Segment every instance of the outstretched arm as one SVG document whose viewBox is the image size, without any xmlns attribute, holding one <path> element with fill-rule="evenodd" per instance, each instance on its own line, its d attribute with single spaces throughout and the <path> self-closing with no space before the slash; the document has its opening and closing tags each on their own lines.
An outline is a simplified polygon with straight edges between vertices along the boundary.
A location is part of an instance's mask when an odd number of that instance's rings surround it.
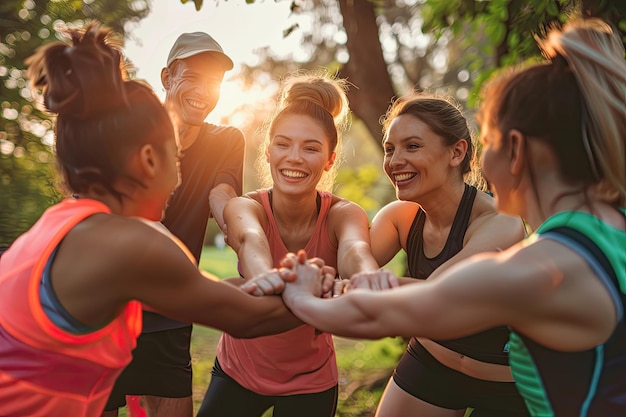
<svg viewBox="0 0 626 417">
<path fill-rule="evenodd" d="M 395 201 L 383 207 L 374 217 L 369 229 L 372 253 L 378 265 L 385 266 L 405 245 L 406 236 L 419 205 L 408 201 Z M 386 274 L 375 271 L 363 271 L 351 276 L 348 290 L 359 288 L 366 288 L 374 290 L 392 288 L 401 284 L 414 283 L 415 279 L 411 278 L 397 277 L 390 271 Z"/>
<path fill-rule="evenodd" d="M 273 269 L 273 259 L 268 241 L 263 228 L 263 222 L 267 221 L 265 212 L 259 202 L 247 196 L 234 198 L 227 203 L 224 212 L 224 217 L 228 227 L 228 237 L 227 242 L 237 254 L 242 275 L 246 280 Z"/>
<path fill-rule="evenodd" d="M 194 322 L 216 328 L 239 337 L 253 337 L 282 332 L 301 324 L 289 311 L 279 296 L 257 297 L 250 296 L 234 286 L 203 275 L 179 245 L 165 234 L 139 220 L 102 214 L 90 217 L 68 234 L 59 249 L 51 274 L 59 300 L 73 317 L 80 322 L 93 327 L 103 326 L 119 313 L 129 301 L 136 300 L 166 316 L 186 322 Z"/>
<path fill-rule="evenodd" d="M 458 269 L 446 279 L 395 288 L 387 291 L 353 290 L 340 297 L 329 299 L 318 298 L 320 284 L 319 269 L 305 262 L 306 254 L 299 252 L 297 261 L 293 259 L 285 265 L 295 265 L 291 272 L 299 277 L 292 283 L 287 283 L 283 296 L 288 307 L 304 321 L 322 330 L 342 336 L 373 339 L 389 336 L 422 336 L 439 339 L 465 336 L 512 321 L 511 310 L 502 299 L 508 298 L 499 295 L 499 291 L 504 290 L 505 280 L 495 280 L 493 261 L 486 259 L 480 262 L 466 263 L 462 270 Z"/>
<path fill-rule="evenodd" d="M 398 200 L 390 203 L 381 208 L 376 214 L 372 220 L 370 227 L 370 235 L 372 252 L 378 264 L 383 266 L 390 262 L 395 255 L 405 247 L 407 236 L 413 219 L 419 208 L 419 204 L 409 201 L 402 201 Z"/>
<path fill-rule="evenodd" d="M 219 146 L 228 146 L 228 152 L 226 152 L 226 157 L 217 168 L 214 187 L 211 191 L 209 197 L 209 201 L 211 212 L 223 234 L 227 237 L 228 231 L 223 212 L 226 204 L 230 199 L 242 195 L 243 187 L 243 178 L 245 154 L 245 140 L 242 130 L 230 126 L 225 131 L 229 133 L 221 139 L 225 142 Z"/>
<path fill-rule="evenodd" d="M 376 271 L 379 267 L 372 253 L 371 249 L 369 231 L 369 221 L 365 212 L 361 207 L 354 203 L 344 200 L 340 200 L 333 205 L 329 214 L 329 229 L 334 231 L 337 239 L 338 248 L 337 252 L 338 268 L 338 272 L 341 277 L 348 280 L 355 273 L 366 271 Z"/>
</svg>

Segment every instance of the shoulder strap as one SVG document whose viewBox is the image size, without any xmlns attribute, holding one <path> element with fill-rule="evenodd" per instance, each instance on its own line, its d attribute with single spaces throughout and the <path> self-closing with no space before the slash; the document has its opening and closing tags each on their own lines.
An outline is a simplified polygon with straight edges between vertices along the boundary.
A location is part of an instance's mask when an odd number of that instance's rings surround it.
<svg viewBox="0 0 626 417">
<path fill-rule="evenodd" d="M 618 321 L 621 320 L 624 314 L 624 302 L 626 298 L 625 294 L 621 293 L 620 286 L 617 275 L 605 253 L 600 248 L 592 239 L 579 231 L 567 226 L 561 226 L 544 233 L 540 236 L 553 239 L 574 250 L 585 258 L 585 259 L 607 288 L 616 306 L 618 317 Z"/>
</svg>

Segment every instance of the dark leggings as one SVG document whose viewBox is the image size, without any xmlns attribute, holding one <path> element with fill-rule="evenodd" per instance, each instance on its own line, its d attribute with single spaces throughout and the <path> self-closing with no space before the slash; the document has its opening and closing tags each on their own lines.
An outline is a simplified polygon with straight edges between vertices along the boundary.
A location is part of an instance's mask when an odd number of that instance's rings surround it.
<svg viewBox="0 0 626 417">
<path fill-rule="evenodd" d="M 303 394 L 284 396 L 267 396 L 257 394 L 243 387 L 223 372 L 216 358 L 210 383 L 199 411 L 196 417 L 213 417 L 217 416 L 240 417 L 261 417 L 265 411 L 274 406 L 273 417 L 333 417 L 336 411 L 338 386 L 334 386 L 330 389 L 319 393 Z"/>
<path fill-rule="evenodd" d="M 420 343 L 413 339 L 398 364 L 393 375 L 393 379 L 396 385 L 412 396 L 439 407 L 454 410 L 464 409 L 468 407 L 475 408 L 470 417 L 528 417 L 529 414 L 524 401 L 513 382 L 495 382 L 473 378 L 453 369 L 446 367 L 435 359 Z"/>
</svg>

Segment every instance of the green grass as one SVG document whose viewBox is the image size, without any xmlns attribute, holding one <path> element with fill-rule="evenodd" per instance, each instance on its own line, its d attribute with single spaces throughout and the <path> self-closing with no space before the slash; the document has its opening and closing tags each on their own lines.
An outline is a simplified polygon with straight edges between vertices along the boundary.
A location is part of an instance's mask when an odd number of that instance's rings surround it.
<svg viewBox="0 0 626 417">
<path fill-rule="evenodd" d="M 211 247 L 207 246 L 203 250 L 199 264 L 200 269 L 211 273 L 219 278 L 226 278 L 239 276 L 237 269 L 237 255 L 231 248 L 227 246 L 222 250 L 212 246 Z"/>
</svg>

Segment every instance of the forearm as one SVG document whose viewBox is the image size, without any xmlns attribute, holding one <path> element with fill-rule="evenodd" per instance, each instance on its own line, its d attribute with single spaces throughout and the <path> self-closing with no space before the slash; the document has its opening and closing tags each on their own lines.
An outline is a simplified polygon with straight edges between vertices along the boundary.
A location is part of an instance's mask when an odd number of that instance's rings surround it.
<svg viewBox="0 0 626 417">
<path fill-rule="evenodd" d="M 259 319 L 255 323 L 247 324 L 240 328 L 234 328 L 231 332 L 236 332 L 240 338 L 249 338 L 273 334 L 290 330 L 303 324 L 303 322 L 288 309 L 280 296 L 274 295 L 266 295 L 258 297 L 260 299 L 268 299 L 269 301 L 261 301 L 261 306 L 257 307 L 252 305 L 251 308 L 260 308 L 260 311 L 256 311 L 244 312 L 245 316 L 238 321 L 243 323 L 251 317 L 255 317 Z M 240 278 L 227 278 L 222 281 L 238 288 L 247 281 Z M 233 323 L 235 327 L 239 323 Z M 251 303 L 256 303 L 256 301 L 251 301 Z"/>
<path fill-rule="evenodd" d="M 242 244 L 237 251 L 238 258 L 241 266 L 241 271 L 245 279 L 250 279 L 260 274 L 265 273 L 273 269 L 273 259 L 269 249 L 265 243 L 267 242 L 248 242 Z"/>
<path fill-rule="evenodd" d="M 232 198 L 237 197 L 237 193 L 230 184 L 222 183 L 214 187 L 209 194 L 209 203 L 212 214 L 221 230 L 225 232 L 224 208 L 227 202 Z"/>
<path fill-rule="evenodd" d="M 269 296 L 257 297 L 247 294 L 237 286 L 237 281 L 246 282 L 242 279 L 232 279 L 231 282 L 219 282 L 209 286 L 203 285 L 197 288 L 193 296 L 187 296 L 185 305 L 176 307 L 176 314 L 167 314 L 172 317 L 183 321 L 192 322 L 215 328 L 239 338 L 250 338 L 280 333 L 290 330 L 303 323 L 287 308 L 280 296 Z"/>
<path fill-rule="evenodd" d="M 387 336 L 386 328 L 377 321 L 377 315 L 374 308 L 365 301 L 369 298 L 365 292 L 360 292 L 359 296 L 354 297 L 354 293 L 349 293 L 336 298 L 319 298 L 309 294 L 302 294 L 284 297 L 285 303 L 292 312 L 304 322 L 309 324 L 320 330 L 335 334 L 339 336 L 369 339 L 374 339 Z"/>
<path fill-rule="evenodd" d="M 348 280 L 353 274 L 360 272 L 365 272 L 376 271 L 379 267 L 371 252 L 370 248 L 365 242 L 360 242 L 349 246 L 345 249 L 339 249 L 337 254 L 338 264 L 338 271 L 341 277 Z"/>
<path fill-rule="evenodd" d="M 256 304 L 262 304 L 261 309 L 254 308 L 242 316 L 239 323 L 244 323 L 251 320 L 255 321 L 241 326 L 234 319 L 232 325 L 234 327 L 232 335 L 241 338 L 251 338 L 280 333 L 291 330 L 303 324 L 303 322 L 288 309 L 280 296 L 265 296 L 261 297 L 254 297 L 254 300 L 249 302 Z"/>
</svg>

